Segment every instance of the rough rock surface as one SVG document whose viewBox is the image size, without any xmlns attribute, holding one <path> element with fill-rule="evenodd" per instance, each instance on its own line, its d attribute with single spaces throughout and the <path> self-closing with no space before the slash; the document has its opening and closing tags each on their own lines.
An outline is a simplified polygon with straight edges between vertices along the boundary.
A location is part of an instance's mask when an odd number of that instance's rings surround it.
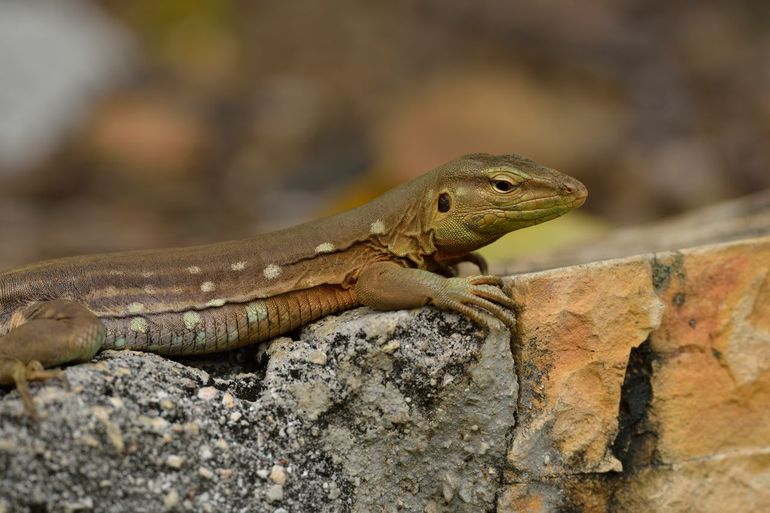
<svg viewBox="0 0 770 513">
<path fill-rule="evenodd" d="M 314 323 L 291 338 L 280 338 L 258 349 L 177 361 L 140 353 L 106 352 L 90 363 L 66 368 L 69 386 L 54 381 L 34 385 L 36 401 L 46 418 L 36 424 L 24 414 L 16 390 L 0 394 L 0 511 L 161 511 L 328 512 L 505 512 L 770 511 L 770 236 L 515 276 L 508 287 L 519 306 L 517 332 L 512 339 L 502 326 L 485 335 L 463 318 L 429 309 L 383 313 L 358 309 Z"/>
<path fill-rule="evenodd" d="M 770 237 L 648 255 L 517 276 L 511 287 L 519 306 L 518 335 L 514 348 L 520 388 L 518 419 L 510 447 L 505 489 L 498 502 L 498 512 L 605 511 L 727 512 L 770 511 Z"/>
<path fill-rule="evenodd" d="M 504 469 L 507 440 L 513 422 L 517 391 L 509 334 L 502 327 L 485 338 L 465 319 L 428 309 L 409 312 L 373 313 L 361 309 L 326 319 L 305 329 L 297 339 L 281 338 L 271 342 L 262 358 L 267 364 L 249 364 L 249 352 L 240 352 L 243 361 L 228 365 L 213 360 L 191 359 L 182 364 L 153 355 L 129 352 L 104 352 L 93 363 L 66 368 L 69 387 L 53 382 L 34 386 L 36 401 L 46 418 L 36 424 L 24 415 L 16 391 L 6 394 L 0 405 L 0 511 L 252 511 L 256 512 L 487 511 L 494 508 Z"/>
</svg>

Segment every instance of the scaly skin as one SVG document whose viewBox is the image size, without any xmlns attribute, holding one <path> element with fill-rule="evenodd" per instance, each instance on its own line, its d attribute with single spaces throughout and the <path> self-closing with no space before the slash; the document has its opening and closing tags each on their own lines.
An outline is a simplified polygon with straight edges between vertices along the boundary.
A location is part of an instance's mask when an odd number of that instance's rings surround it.
<svg viewBox="0 0 770 513">
<path fill-rule="evenodd" d="M 520 156 L 473 154 L 445 164 L 357 209 L 295 227 L 242 240 L 195 247 L 72 257 L 34 264 L 0 273 L 0 384 L 17 384 L 29 413 L 35 414 L 26 381 L 56 376 L 56 372 L 42 369 L 70 362 L 87 361 L 100 350 L 125 348 L 167 354 L 192 354 L 222 351 L 273 338 L 331 313 L 363 304 L 377 309 L 411 308 L 429 304 L 461 313 L 485 327 L 490 315 L 513 327 L 512 300 L 501 291 L 501 279 L 490 276 L 454 278 L 453 266 L 462 261 L 476 262 L 484 274 L 486 265 L 473 251 L 492 242 L 509 232 L 553 219 L 584 203 L 587 193 L 582 183 Z"/>
</svg>

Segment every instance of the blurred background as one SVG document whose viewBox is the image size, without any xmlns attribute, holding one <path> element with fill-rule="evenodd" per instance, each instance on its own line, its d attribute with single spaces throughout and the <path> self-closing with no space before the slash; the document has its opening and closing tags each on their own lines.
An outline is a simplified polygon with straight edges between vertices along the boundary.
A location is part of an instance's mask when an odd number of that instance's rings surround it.
<svg viewBox="0 0 770 513">
<path fill-rule="evenodd" d="M 387 2 L 293 0 L 282 2 L 244 0 L 0 0 L 0 268 L 45 258 L 81 253 L 200 243 L 248 236 L 358 205 L 401 182 L 466 152 L 517 152 L 581 179 L 589 187 L 590 200 L 581 211 L 511 239 L 503 254 L 509 257 L 584 238 L 614 227 L 639 224 L 770 187 L 770 1 L 756 0 L 726 2 L 625 0 L 621 1 L 392 0 Z"/>
</svg>

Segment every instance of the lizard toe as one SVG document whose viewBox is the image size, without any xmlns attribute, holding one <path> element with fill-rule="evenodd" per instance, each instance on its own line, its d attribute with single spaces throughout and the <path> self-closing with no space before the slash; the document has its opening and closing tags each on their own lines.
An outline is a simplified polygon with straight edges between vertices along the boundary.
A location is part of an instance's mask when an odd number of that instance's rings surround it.
<svg viewBox="0 0 770 513">
<path fill-rule="evenodd" d="M 512 298 L 511 298 L 499 288 L 492 286 L 480 286 L 475 289 L 476 295 L 484 298 L 501 305 L 514 311 L 517 305 Z"/>
<path fill-rule="evenodd" d="M 504 280 L 500 276 L 490 275 L 479 275 L 466 278 L 467 282 L 472 285 L 490 285 L 498 287 L 502 287 L 504 284 Z"/>
</svg>

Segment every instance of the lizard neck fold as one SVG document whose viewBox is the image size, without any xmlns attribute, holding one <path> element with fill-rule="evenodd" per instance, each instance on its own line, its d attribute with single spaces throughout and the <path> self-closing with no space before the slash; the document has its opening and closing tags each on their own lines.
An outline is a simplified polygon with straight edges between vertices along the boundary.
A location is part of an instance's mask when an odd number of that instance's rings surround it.
<svg viewBox="0 0 770 513">
<path fill-rule="evenodd" d="M 380 198 L 383 202 L 372 205 L 372 211 L 378 213 L 381 225 L 373 226 L 377 230 L 372 230 L 370 241 L 388 254 L 410 262 L 419 268 L 426 268 L 426 262 L 437 250 L 431 225 L 432 215 L 431 209 L 435 202 L 436 190 L 429 175 L 409 183 L 393 192 L 399 194 L 391 199 L 389 193 Z"/>
</svg>

